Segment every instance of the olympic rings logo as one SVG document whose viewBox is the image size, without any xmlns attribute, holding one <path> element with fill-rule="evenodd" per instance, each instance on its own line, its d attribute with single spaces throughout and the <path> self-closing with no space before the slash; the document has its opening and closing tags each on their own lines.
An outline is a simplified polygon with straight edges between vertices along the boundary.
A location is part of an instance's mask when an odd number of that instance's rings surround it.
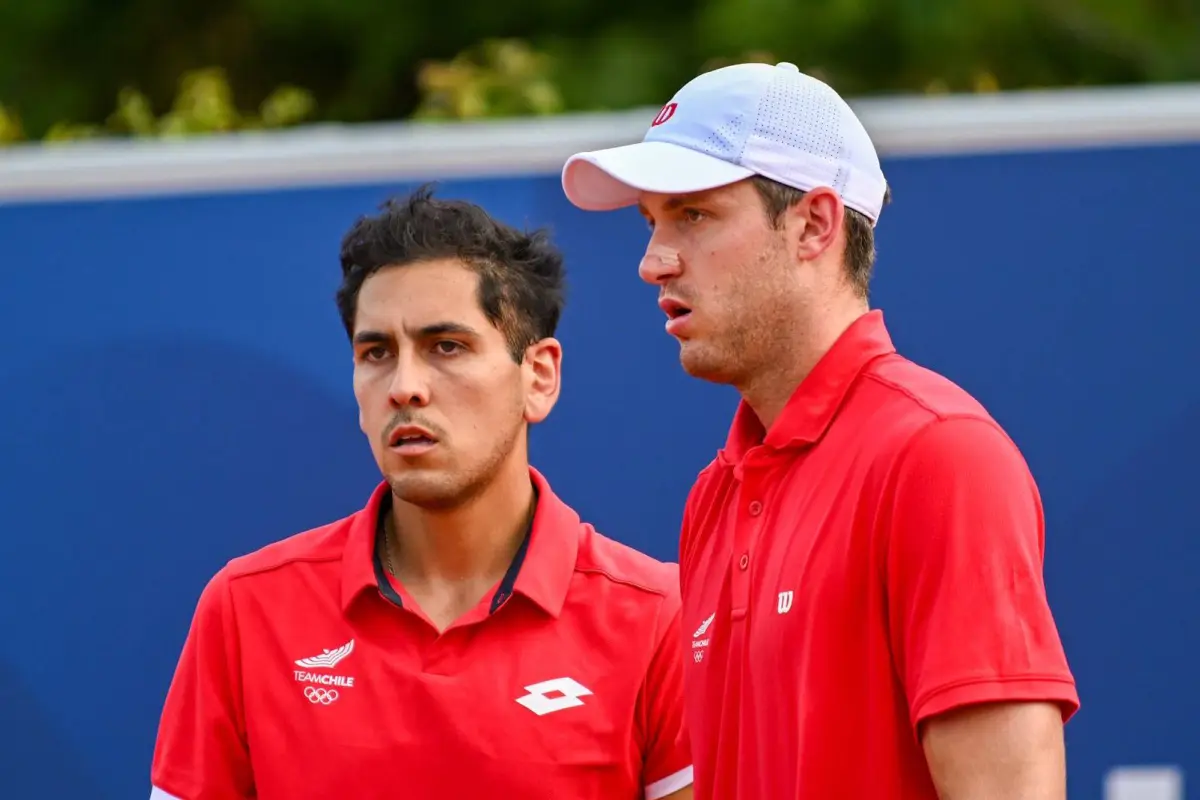
<svg viewBox="0 0 1200 800">
<path fill-rule="evenodd" d="M 339 694 L 336 689 L 329 689 L 313 686 L 306 686 L 304 690 L 304 695 L 312 704 L 318 704 L 329 705 L 338 699 Z"/>
</svg>

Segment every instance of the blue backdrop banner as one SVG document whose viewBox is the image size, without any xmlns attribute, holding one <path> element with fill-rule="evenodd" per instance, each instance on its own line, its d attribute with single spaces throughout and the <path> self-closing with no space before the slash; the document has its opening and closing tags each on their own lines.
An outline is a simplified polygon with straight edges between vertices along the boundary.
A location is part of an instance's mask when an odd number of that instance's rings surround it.
<svg viewBox="0 0 1200 800">
<path fill-rule="evenodd" d="M 357 422 L 350 382 L 351 354 L 334 309 L 339 238 L 352 221 L 407 184 L 0 206 L 0 503 L 6 528 L 0 536 L 0 648 L 0 797 L 114 800 L 144 797 L 159 710 L 200 588 L 230 557 L 351 512 L 364 503 L 378 476 Z M 1200 145 L 885 160 L 896 194 L 879 227 L 880 260 L 874 296 L 902 353 L 950 377 L 982 400 L 1022 448 L 1043 492 L 1048 524 L 1047 585 L 1084 704 L 1067 735 L 1072 799 L 1100 798 L 1105 772 L 1121 764 L 1173 764 L 1200 775 L 1200 685 L 1193 672 L 1200 650 L 1200 528 L 1194 508 L 1200 448 L 1200 226 L 1194 221 Z M 736 399 L 732 392 L 684 377 L 651 289 L 635 276 L 648 233 L 635 213 L 585 214 L 570 207 L 552 176 L 446 182 L 439 193 L 472 199 L 513 224 L 550 227 L 568 255 L 571 294 L 561 333 L 565 351 L 565 393 L 549 421 L 534 432 L 534 459 L 563 497 L 607 534 L 661 558 L 674 560 L 681 507 L 693 477 L 721 445 Z"/>
</svg>

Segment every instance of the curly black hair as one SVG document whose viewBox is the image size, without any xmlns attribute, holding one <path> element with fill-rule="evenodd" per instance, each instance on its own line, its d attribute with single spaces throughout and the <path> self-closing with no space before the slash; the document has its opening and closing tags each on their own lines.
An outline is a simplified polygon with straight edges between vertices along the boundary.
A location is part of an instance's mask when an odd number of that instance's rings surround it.
<svg viewBox="0 0 1200 800">
<path fill-rule="evenodd" d="M 425 184 L 406 197 L 393 197 L 381 205 L 379 215 L 360 217 L 342 239 L 340 254 L 343 279 L 335 298 L 346 333 L 353 337 L 358 295 L 365 280 L 381 269 L 450 258 L 458 259 L 479 274 L 478 304 L 490 322 L 504 334 L 513 359 L 521 364 L 527 346 L 554 335 L 565 303 L 565 281 L 563 257 L 544 229 L 524 233 L 493 218 L 479 206 L 466 201 L 433 199 L 433 185 Z"/>
</svg>

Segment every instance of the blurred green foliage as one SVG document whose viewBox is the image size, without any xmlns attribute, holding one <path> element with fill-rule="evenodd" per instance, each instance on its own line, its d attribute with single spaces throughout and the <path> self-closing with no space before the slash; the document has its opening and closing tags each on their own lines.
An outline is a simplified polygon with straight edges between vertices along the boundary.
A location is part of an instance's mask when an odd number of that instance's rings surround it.
<svg viewBox="0 0 1200 800">
<path fill-rule="evenodd" d="M 487 40 L 478 47 L 469 49 L 448 62 L 427 62 L 419 68 L 416 78 L 423 97 L 413 116 L 420 119 L 458 119 L 505 116 L 553 114 L 562 111 L 562 98 L 549 73 L 550 59 L 545 55 L 534 52 L 527 43 L 519 40 Z"/>
<path fill-rule="evenodd" d="M 160 117 L 155 117 L 150 100 L 140 90 L 125 86 L 118 91 L 116 107 L 107 117 L 103 125 L 55 122 L 44 135 L 45 141 L 54 142 L 118 135 L 141 137 L 177 137 L 200 133 L 215 133 L 239 130 L 283 127 L 304 121 L 314 110 L 315 103 L 310 93 L 296 87 L 284 85 L 278 88 L 262 102 L 257 116 L 241 113 L 234 102 L 232 86 L 221 68 L 206 68 L 184 73 L 171 108 Z M 19 121 L 13 127 L 15 134 L 13 141 L 20 139 Z M 3 141 L 3 123 L 0 117 L 0 141 Z"/>
<path fill-rule="evenodd" d="M 409 0 L 399 3 L 365 0 L 99 0 L 11 0 L 0 5 L 0 141 L 102 135 L 169 135 L 287 125 L 306 120 L 362 121 L 407 118 L 464 118 L 610 109 L 663 103 L 678 86 L 706 68 L 739 60 L 788 60 L 824 78 L 845 94 L 962 91 L 1200 79 L 1200 4 L 1194 0 L 678 0 L 669 4 L 629 0 Z"/>
</svg>

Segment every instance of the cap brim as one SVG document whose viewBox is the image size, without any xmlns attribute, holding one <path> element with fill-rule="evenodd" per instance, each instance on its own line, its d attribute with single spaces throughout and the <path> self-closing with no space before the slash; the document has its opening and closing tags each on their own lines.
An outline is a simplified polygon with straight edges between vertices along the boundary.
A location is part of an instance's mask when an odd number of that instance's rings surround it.
<svg viewBox="0 0 1200 800">
<path fill-rule="evenodd" d="M 753 171 L 681 146 L 665 142 L 643 142 L 620 147 L 576 154 L 566 161 L 562 176 L 563 189 L 569 200 L 579 208 L 591 211 L 608 211 L 635 204 L 642 192 L 682 194 L 707 190 L 734 183 L 755 175 Z"/>
</svg>

